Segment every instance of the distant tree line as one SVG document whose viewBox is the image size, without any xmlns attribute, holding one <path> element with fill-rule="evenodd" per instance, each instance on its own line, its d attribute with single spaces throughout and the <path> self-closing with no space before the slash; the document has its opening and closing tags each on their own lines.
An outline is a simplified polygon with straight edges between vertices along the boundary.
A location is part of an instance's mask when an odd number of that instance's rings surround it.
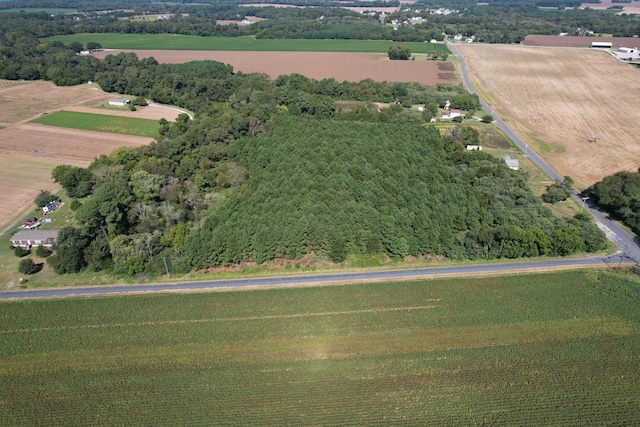
<svg viewBox="0 0 640 427">
<path fill-rule="evenodd" d="M 204 36 L 254 36 L 259 38 L 392 40 L 396 42 L 418 42 L 443 39 L 443 34 L 462 34 L 467 37 L 474 36 L 477 41 L 492 43 L 518 43 L 530 34 L 555 34 L 584 35 L 592 32 L 627 37 L 640 35 L 640 18 L 636 15 L 618 15 L 590 9 L 578 9 L 578 2 L 551 0 L 512 1 L 504 0 L 480 4 L 465 1 L 443 2 L 430 0 L 401 8 L 383 18 L 378 13 L 360 14 L 328 2 L 304 3 L 315 7 L 289 8 L 246 6 L 233 1 L 213 4 L 165 3 L 123 2 L 117 5 L 109 2 L 83 2 L 69 3 L 54 0 L 46 3 L 60 7 L 76 7 L 86 12 L 80 14 L 58 15 L 23 13 L 3 14 L 2 28 L 6 31 L 27 31 L 38 37 L 78 33 L 173 34 Z M 143 12 L 172 14 L 169 18 L 160 20 L 128 19 Z M 0 7 L 35 7 L 34 2 L 22 1 L 0 2 Z M 244 16 L 254 16 L 266 19 L 247 26 L 238 26 Z M 429 13 L 440 6 L 459 11 L 446 15 Z M 217 25 L 218 20 L 238 20 L 238 24 Z M 108 14 L 91 14 L 91 10 L 114 10 Z M 370 6 L 386 6 L 397 3 L 370 2 Z M 394 27 L 387 25 L 393 21 L 401 23 Z M 411 21 L 415 17 L 422 17 L 422 21 Z M 349 6 L 341 1 L 340 6 Z"/>
</svg>

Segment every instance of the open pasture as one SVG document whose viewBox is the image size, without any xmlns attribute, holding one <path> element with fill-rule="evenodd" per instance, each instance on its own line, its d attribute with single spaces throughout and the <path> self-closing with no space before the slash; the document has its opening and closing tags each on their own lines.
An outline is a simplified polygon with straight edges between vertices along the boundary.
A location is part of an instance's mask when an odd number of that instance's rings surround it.
<svg viewBox="0 0 640 427">
<path fill-rule="evenodd" d="M 465 45 L 458 47 L 466 60 L 474 89 L 485 99 L 495 113 L 506 122 L 523 141 L 561 175 L 571 175 L 579 189 L 585 188 L 606 176 L 622 170 L 636 171 L 640 165 L 640 142 L 638 138 L 637 103 L 640 84 L 638 70 L 618 61 L 605 52 L 591 49 L 586 49 L 501 45 Z"/>
<path fill-rule="evenodd" d="M 386 54 L 367 53 L 287 52 L 202 51 L 176 50 L 135 50 L 127 52 L 134 52 L 139 58 L 154 57 L 159 63 L 181 63 L 198 60 L 213 60 L 232 65 L 234 70 L 246 73 L 263 73 L 274 79 L 281 75 L 297 73 L 315 79 L 333 78 L 338 81 L 358 81 L 369 79 L 376 81 L 417 82 L 428 85 L 454 85 L 458 83 L 454 65 L 450 62 L 424 60 L 406 61 L 389 61 Z M 101 58 L 109 54 L 116 54 L 120 51 L 102 51 L 94 55 Z"/>
<path fill-rule="evenodd" d="M 34 119 L 32 122 L 45 125 L 76 129 L 86 130 L 155 138 L 159 136 L 158 131 L 159 126 L 157 121 L 146 119 L 99 114 L 71 111 L 60 111 Z"/>
<path fill-rule="evenodd" d="M 2 303 L 0 314 L 0 382 L 3 386 L 0 417 L 6 425 L 253 425 L 270 426 L 293 425 L 636 425 L 640 420 L 640 315 L 636 307 L 640 294 L 637 280 L 601 271 L 575 271 L 509 277 L 458 279 L 304 288 L 37 301 Z"/>
<path fill-rule="evenodd" d="M 105 49 L 148 50 L 197 50 L 284 52 L 342 52 L 387 53 L 389 46 L 400 44 L 407 47 L 414 53 L 448 52 L 448 48 L 443 44 L 436 44 L 416 42 L 395 42 L 387 40 L 348 40 L 314 39 L 258 39 L 249 36 L 241 37 L 204 37 L 166 34 L 106 34 L 93 33 L 55 36 L 39 39 L 43 42 L 58 40 L 66 44 L 76 41 L 85 44 L 89 42 L 98 42 Z"/>
</svg>

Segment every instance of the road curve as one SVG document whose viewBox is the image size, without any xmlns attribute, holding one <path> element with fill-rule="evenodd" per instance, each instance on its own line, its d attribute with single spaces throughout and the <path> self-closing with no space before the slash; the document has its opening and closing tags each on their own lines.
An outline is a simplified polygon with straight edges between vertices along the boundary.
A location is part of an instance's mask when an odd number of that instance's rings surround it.
<svg viewBox="0 0 640 427">
<path fill-rule="evenodd" d="M 621 263 L 630 261 L 617 255 L 609 257 L 594 257 L 511 262 L 496 264 L 477 264 L 456 266 L 344 273 L 237 279 L 193 282 L 145 284 L 141 285 L 114 285 L 83 287 L 51 288 L 0 292 L 0 301 L 73 297 L 126 295 L 126 294 L 202 291 L 221 289 L 235 289 L 263 287 L 342 284 L 363 282 L 427 279 L 441 277 L 522 273 L 560 269 L 599 267 L 617 268 Z"/>
<path fill-rule="evenodd" d="M 634 236 L 616 223 L 610 220 L 606 214 L 598 210 L 593 206 L 588 204 L 576 191 L 571 195 L 584 209 L 590 212 L 599 228 L 603 230 L 609 239 L 611 240 L 618 246 L 619 252 L 623 257 L 627 257 L 637 262 L 640 262 L 640 248 Z M 512 141 L 530 158 L 533 163 L 552 179 L 560 181 L 565 179 L 552 169 L 515 134 L 497 114 L 479 97 L 480 104 L 483 110 L 492 116 L 495 122 Z M 475 93 L 470 81 L 468 74 L 465 60 L 454 44 L 447 40 L 447 45 L 458 59 L 460 63 L 463 82 L 465 86 L 470 93 Z"/>
</svg>

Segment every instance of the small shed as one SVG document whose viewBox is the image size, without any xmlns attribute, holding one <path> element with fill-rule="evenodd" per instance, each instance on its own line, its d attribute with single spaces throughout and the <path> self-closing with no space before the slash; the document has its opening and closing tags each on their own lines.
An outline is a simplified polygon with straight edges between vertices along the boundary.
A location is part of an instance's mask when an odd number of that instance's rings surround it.
<svg viewBox="0 0 640 427">
<path fill-rule="evenodd" d="M 57 241 L 58 230 L 22 230 L 12 236 L 10 242 L 13 247 L 22 247 L 27 248 L 36 247 L 41 245 L 45 247 L 52 247 Z"/>
<path fill-rule="evenodd" d="M 612 48 L 612 43 L 610 42 L 597 42 L 595 41 L 590 43 L 590 48 L 608 48 L 608 49 Z"/>
<path fill-rule="evenodd" d="M 114 106 L 126 106 L 131 103 L 129 99 L 110 99 L 109 101 L 109 105 Z"/>
<path fill-rule="evenodd" d="M 517 159 L 513 159 L 509 156 L 505 156 L 503 159 L 505 162 L 508 168 L 514 170 L 519 170 L 519 162 Z"/>
</svg>

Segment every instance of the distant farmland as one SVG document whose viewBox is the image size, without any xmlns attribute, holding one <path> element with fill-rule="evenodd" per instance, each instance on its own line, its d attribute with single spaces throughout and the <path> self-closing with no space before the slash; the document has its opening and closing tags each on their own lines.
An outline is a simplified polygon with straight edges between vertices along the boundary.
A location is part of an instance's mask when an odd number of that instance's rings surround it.
<svg viewBox="0 0 640 427">
<path fill-rule="evenodd" d="M 69 128 L 113 133 L 153 138 L 159 136 L 158 131 L 159 125 L 157 121 L 146 119 L 87 113 L 67 111 L 60 111 L 46 115 L 31 121 L 39 124 Z"/>
<path fill-rule="evenodd" d="M 397 42 L 386 40 L 333 40 L 325 39 L 321 40 L 313 39 L 257 39 L 253 37 L 205 37 L 163 34 L 102 34 L 92 33 L 54 36 L 40 39 L 42 42 L 55 41 L 60 41 L 66 44 L 76 41 L 85 44 L 89 42 L 99 42 L 104 49 L 151 50 L 207 50 L 230 51 L 329 52 L 345 52 L 386 53 L 391 45 L 403 45 L 410 49 L 412 53 L 450 52 L 444 44 L 439 44 L 412 42 Z"/>
<path fill-rule="evenodd" d="M 602 271 L 579 271 L 494 278 L 457 279 L 255 291 L 157 295 L 1 303 L 0 317 L 0 380 L 3 390 L 0 417 L 5 425 L 254 425 L 267 426 L 300 425 L 637 425 L 640 421 L 640 322 L 638 281 Z"/>
</svg>

